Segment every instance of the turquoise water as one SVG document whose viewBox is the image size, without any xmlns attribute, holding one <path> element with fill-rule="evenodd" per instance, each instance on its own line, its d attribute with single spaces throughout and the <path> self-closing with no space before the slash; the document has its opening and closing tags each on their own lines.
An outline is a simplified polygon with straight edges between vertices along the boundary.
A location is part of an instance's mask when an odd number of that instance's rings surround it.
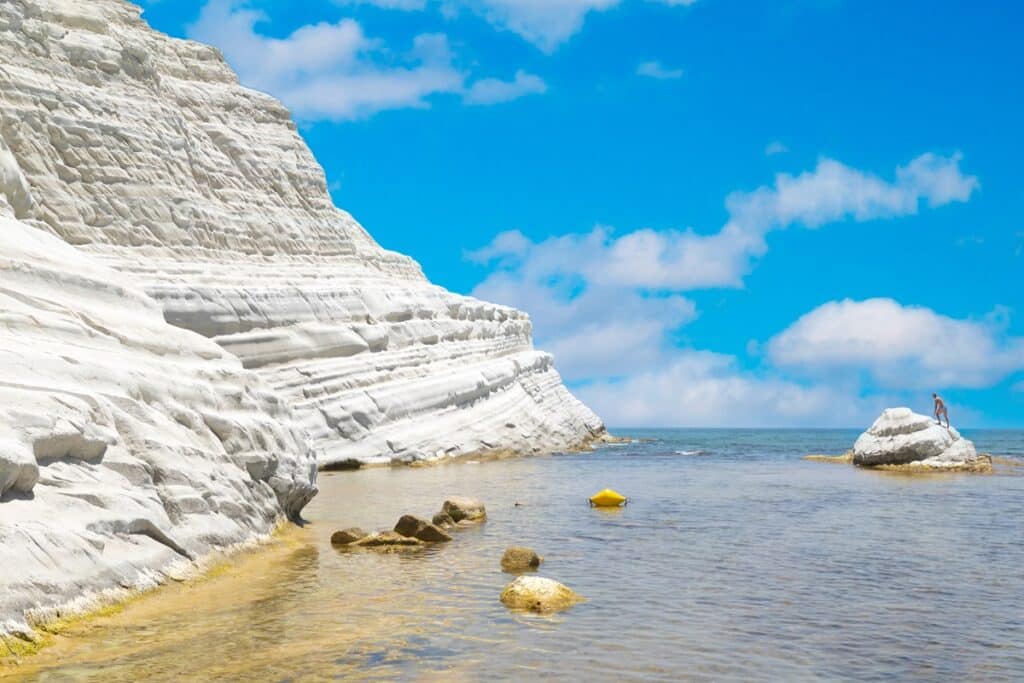
<svg viewBox="0 0 1024 683">
<path fill-rule="evenodd" d="M 594 453 L 413 469 L 380 469 L 321 476 L 321 493 L 306 511 L 311 523 L 286 548 L 268 552 L 257 566 L 175 595 L 174 610 L 133 608 L 85 637 L 43 653 L 29 677 L 36 680 L 522 680 L 953 680 L 1020 681 L 1024 675 L 1024 468 L 1001 466 L 995 475 L 900 476 L 800 460 L 805 453 L 842 453 L 858 435 L 855 431 L 679 430 L 628 432 L 650 441 L 606 448 Z M 406 511 L 428 516 L 453 493 L 477 495 L 488 505 L 489 522 L 459 534 L 453 543 L 406 556 L 338 551 L 329 545 L 330 532 L 343 526 L 387 527 Z M 497 597 L 511 576 L 499 570 L 500 553 L 510 544 L 530 545 L 547 558 L 539 573 L 566 583 L 589 600 L 565 612 L 545 617 L 508 612 Z M 1024 432 L 968 432 L 981 450 L 1024 461 Z M 590 509 L 586 497 L 607 486 L 629 495 L 630 505 L 617 511 Z"/>
</svg>

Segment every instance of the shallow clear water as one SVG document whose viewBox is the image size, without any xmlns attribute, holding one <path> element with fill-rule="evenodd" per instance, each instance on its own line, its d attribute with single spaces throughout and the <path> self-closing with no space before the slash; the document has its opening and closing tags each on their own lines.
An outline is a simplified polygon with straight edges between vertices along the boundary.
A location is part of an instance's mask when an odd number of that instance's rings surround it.
<svg viewBox="0 0 1024 683">
<path fill-rule="evenodd" d="M 595 453 L 416 469 L 380 469 L 321 475 L 321 493 L 306 511 L 311 524 L 197 584 L 162 589 L 115 616 L 93 620 L 13 673 L 28 680 L 297 680 L 366 679 L 460 680 L 503 679 L 680 680 L 926 679 L 1022 680 L 1024 673 L 1024 467 L 1001 466 L 995 475 L 900 476 L 799 459 L 806 453 L 842 453 L 857 435 L 851 431 L 680 430 L 629 433 L 654 441 L 605 448 Z M 388 527 L 404 512 L 430 516 L 448 494 L 478 495 L 488 505 L 488 523 L 459 533 L 453 543 L 401 556 L 334 550 L 327 539 L 341 526 Z M 528 544 L 547 558 L 539 574 L 563 581 L 589 600 L 559 615 L 543 617 L 507 612 L 497 597 L 511 577 L 498 568 L 501 552 L 508 544 Z M 1024 460 L 1024 431 L 967 433 L 982 450 Z M 632 499 L 623 510 L 590 509 L 587 496 L 611 486 Z"/>
</svg>

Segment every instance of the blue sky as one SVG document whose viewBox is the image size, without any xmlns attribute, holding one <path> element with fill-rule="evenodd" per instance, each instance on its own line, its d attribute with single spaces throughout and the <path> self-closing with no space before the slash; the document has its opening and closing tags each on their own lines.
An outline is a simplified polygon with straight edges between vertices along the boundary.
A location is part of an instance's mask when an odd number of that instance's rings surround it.
<svg viewBox="0 0 1024 683">
<path fill-rule="evenodd" d="M 572 388 L 614 426 L 864 426 L 886 405 L 905 404 L 929 413 L 931 390 L 942 392 L 961 426 L 1024 427 L 1024 146 L 1024 55 L 1018 41 L 1024 10 L 1018 3 L 894 2 L 819 0 L 743 3 L 727 0 L 328 0 L 150 0 L 144 16 L 161 31 L 218 45 L 247 85 L 278 95 L 290 108 L 326 173 L 337 204 L 353 213 L 382 245 L 416 257 L 432 280 L 460 292 L 515 305 L 532 313 L 538 346 L 551 350 Z"/>
</svg>

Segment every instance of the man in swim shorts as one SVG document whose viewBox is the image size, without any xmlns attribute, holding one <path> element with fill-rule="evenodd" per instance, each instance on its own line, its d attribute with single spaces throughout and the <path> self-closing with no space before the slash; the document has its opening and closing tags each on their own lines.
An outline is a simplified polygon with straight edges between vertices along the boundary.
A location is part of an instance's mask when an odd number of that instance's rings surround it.
<svg viewBox="0 0 1024 683">
<path fill-rule="evenodd" d="M 943 424 L 941 419 L 944 415 L 946 422 L 946 427 L 949 428 L 949 420 L 947 408 L 942 398 L 937 395 L 937 393 L 933 393 L 934 407 L 934 415 L 939 425 Z"/>
</svg>

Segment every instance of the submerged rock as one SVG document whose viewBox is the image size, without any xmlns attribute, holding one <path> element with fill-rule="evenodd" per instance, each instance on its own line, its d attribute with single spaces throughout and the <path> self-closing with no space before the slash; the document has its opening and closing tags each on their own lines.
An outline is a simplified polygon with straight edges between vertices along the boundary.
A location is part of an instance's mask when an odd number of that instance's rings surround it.
<svg viewBox="0 0 1024 683">
<path fill-rule="evenodd" d="M 395 532 L 404 536 L 416 538 L 422 541 L 435 543 L 451 541 L 453 538 L 440 528 L 429 522 L 413 515 L 404 515 L 398 522 L 394 529 Z"/>
<path fill-rule="evenodd" d="M 585 599 L 566 586 L 554 580 L 535 576 L 520 576 L 507 586 L 501 594 L 500 598 L 503 604 L 512 609 L 519 609 L 545 613 L 563 610 L 581 602 Z"/>
<path fill-rule="evenodd" d="M 949 470 L 984 470 L 992 467 L 988 456 L 978 455 L 972 442 L 962 437 L 956 429 L 939 425 L 931 418 L 915 413 L 906 407 L 886 409 L 867 431 L 860 435 L 854 445 L 852 461 L 855 465 L 871 467 L 884 466 L 909 466 L 926 469 Z"/>
<path fill-rule="evenodd" d="M 543 562 L 543 558 L 530 548 L 519 546 L 512 546 L 506 549 L 501 559 L 501 566 L 504 571 L 509 572 L 527 571 L 532 569 L 536 569 Z"/>
<path fill-rule="evenodd" d="M 470 521 L 484 521 L 486 518 L 486 510 L 484 504 L 477 499 L 469 497 L 458 496 L 454 496 L 447 499 L 442 506 L 442 512 L 450 516 L 455 522 Z"/>
<path fill-rule="evenodd" d="M 432 519 L 432 523 L 438 527 L 443 529 L 452 528 L 456 525 L 455 521 L 449 514 L 442 512 L 438 512 Z"/>
<path fill-rule="evenodd" d="M 352 527 L 342 530 L 336 531 L 331 537 L 330 541 L 332 545 L 348 545 L 368 536 L 368 533 L 359 528 Z"/>
</svg>

